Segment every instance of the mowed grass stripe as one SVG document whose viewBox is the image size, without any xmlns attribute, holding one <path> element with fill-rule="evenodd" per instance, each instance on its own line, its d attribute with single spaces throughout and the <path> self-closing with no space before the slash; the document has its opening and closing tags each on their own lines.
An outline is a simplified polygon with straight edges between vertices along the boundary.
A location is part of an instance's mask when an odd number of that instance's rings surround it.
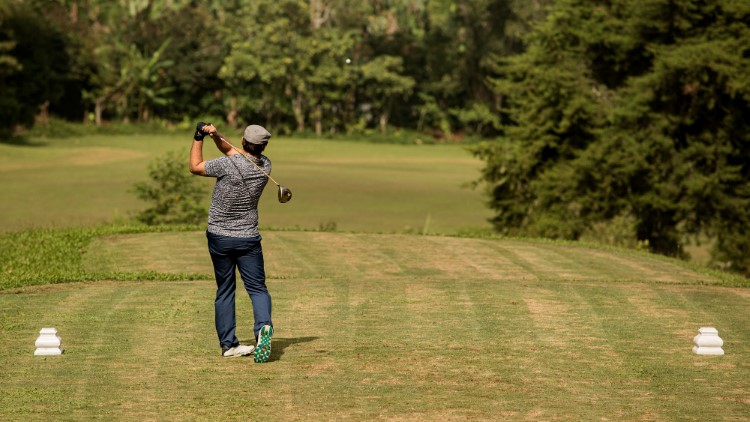
<svg viewBox="0 0 750 422">
<path fill-rule="evenodd" d="M 605 251 L 587 247 L 516 240 L 373 234 L 353 234 L 314 232 L 268 231 L 263 232 L 267 274 L 272 278 L 294 278 L 299 277 L 344 278 L 353 277 L 370 279 L 428 277 L 432 279 L 475 280 L 564 280 L 641 281 L 688 284 L 692 283 L 721 284 L 719 279 L 687 269 L 674 261 L 631 252 Z M 203 232 L 178 232 L 180 233 L 122 235 L 103 238 L 94 243 L 84 257 L 84 266 L 105 271 L 154 269 L 161 272 L 180 274 L 189 273 L 212 274 Z"/>
<path fill-rule="evenodd" d="M 590 420 L 614 417 L 618 420 L 660 419 L 658 398 L 653 396 L 647 383 L 628 368 L 626 355 L 616 348 L 609 337 L 604 321 L 610 317 L 611 310 L 601 312 L 590 305 L 590 295 L 599 295 L 597 290 L 592 291 L 591 286 L 583 285 L 568 286 L 548 284 L 534 308 L 535 332 L 548 347 L 541 349 L 534 355 L 537 359 L 536 365 L 548 380 L 556 380 L 558 394 L 571 397 L 568 403 L 556 403 L 560 412 L 579 407 L 582 419 Z M 624 305 L 619 311 L 627 315 L 631 310 Z M 647 406 L 638 406 L 645 401 Z M 620 290 L 619 286 L 610 290 Z"/>
<path fill-rule="evenodd" d="M 585 294 L 590 304 L 600 314 L 607 340 L 625 360 L 624 369 L 642 383 L 632 386 L 645 396 L 636 403 L 650 401 L 661 406 L 662 416 L 681 414 L 712 418 L 712 411 L 706 409 L 706 404 L 719 405 L 727 409 L 728 413 L 747 411 L 750 400 L 747 380 L 727 376 L 737 371 L 746 373 L 750 368 L 742 352 L 725 347 L 728 354 L 722 357 L 704 357 L 685 352 L 692 347 L 692 339 L 697 333 L 697 326 L 717 326 L 724 339 L 747 339 L 748 314 L 729 317 L 734 306 L 746 306 L 750 304 L 732 289 L 722 289 L 718 296 L 714 290 L 689 286 L 633 285 L 615 289 L 593 286 L 596 294 Z M 708 305 L 705 301 L 708 297 L 712 300 L 720 296 L 732 304 L 724 309 Z"/>
<path fill-rule="evenodd" d="M 220 359 L 213 324 L 214 282 L 108 282 L 29 288 L 0 293 L 0 390 L 14 392 L 0 397 L 0 419 L 32 419 L 39 414 L 84 419 L 251 419 L 261 411 L 272 420 L 474 419 L 583 420 L 691 419 L 699 415 L 706 420 L 741 419 L 750 405 L 750 369 L 746 358 L 750 352 L 750 296 L 747 289 L 667 284 L 691 279 L 636 283 L 610 274 L 645 275 L 677 273 L 685 269 L 668 261 L 611 252 L 634 266 L 613 260 L 614 270 L 586 268 L 590 249 L 530 241 L 416 236 L 265 231 L 264 236 L 269 286 L 274 300 L 275 344 L 269 364 L 253 365 L 251 359 Z M 134 235 L 103 238 L 96 246 L 110 263 L 183 272 L 182 256 L 207 255 L 203 232 L 169 233 L 168 240 Z M 701 325 L 717 326 L 726 342 L 727 357 L 699 357 L 691 354 L 692 338 Z M 59 358 L 31 357 L 37 329 L 49 325 L 59 328 L 67 353 Z M 241 288 L 238 292 L 238 336 L 244 343 L 253 342 L 250 300 Z M 97 263 L 91 250 L 84 257 L 87 266 Z M 210 272 L 210 264 L 194 264 L 201 273 Z M 698 273 L 693 279 L 720 282 Z M 180 245 L 175 256 L 165 245 Z M 609 251 L 594 261 L 603 266 Z M 49 367 L 57 381 L 47 384 Z"/>
<path fill-rule="evenodd" d="M 37 408 L 17 395 L 3 398 L 3 415 L 29 416 L 38 411 L 80 416 L 107 415 L 117 419 L 135 415 L 143 419 L 194 417 L 247 417 L 248 412 L 263 411 L 292 420 L 312 417 L 368 420 L 379 417 L 402 419 L 467 418 L 491 419 L 497 416 L 538 419 L 587 419 L 622 415 L 622 419 L 689 417 L 699 405 L 688 404 L 681 398 L 686 390 L 702 398 L 701 413 L 714 420 L 743 414 L 749 368 L 740 364 L 749 351 L 746 337 L 741 337 L 731 354 L 720 359 L 694 357 L 690 352 L 692 334 L 668 335 L 683 323 L 681 314 L 669 311 L 661 323 L 655 315 L 640 316 L 636 307 L 628 305 L 628 297 L 642 290 L 699 291 L 694 286 L 657 286 L 638 284 L 458 281 L 423 278 L 407 280 L 347 279 L 269 280 L 274 297 L 277 332 L 272 360 L 268 365 L 251 365 L 248 360 L 219 358 L 212 323 L 212 282 L 142 283 L 125 282 L 64 286 L 34 294 L 0 295 L 4 310 L 10 302 L 21 308 L 48 309 L 59 303 L 68 309 L 54 318 L 67 346 L 66 356 L 55 358 L 31 357 L 35 318 L 44 312 L 21 313 L 25 329 L 2 330 L 0 347 L 12 367 L 36 369 L 2 377 L 3 391 L 26 385 L 25 394 L 32 396 L 42 389 L 48 403 Z M 716 312 L 746 310 L 749 300 L 732 289 L 705 287 L 699 290 L 727 305 Z M 251 339 L 249 301 L 241 292 L 238 301 L 241 340 Z M 703 384 L 670 367 L 703 364 L 712 375 Z M 54 365 L 59 384 L 46 385 L 48 365 Z M 264 400 L 254 392 L 264 390 L 273 400 Z M 726 333 L 743 335 L 729 324 Z M 658 312 L 660 299 L 649 307 Z M 673 403 L 663 410 L 662 398 Z M 699 305 L 686 295 L 689 306 Z M 714 310 L 698 318 L 710 319 Z M 644 342 L 652 343 L 645 354 Z M 648 301 L 660 295 L 648 294 Z M 748 324 L 745 317 L 736 324 Z"/>
<path fill-rule="evenodd" d="M 713 277 L 687 269 L 670 260 L 631 251 L 606 251 L 584 246 L 556 244 L 534 241 L 501 240 L 499 241 L 487 241 L 486 245 L 492 248 L 518 266 L 524 268 L 536 278 L 543 280 L 601 280 L 624 281 L 650 281 L 664 283 L 717 283 Z"/>
<path fill-rule="evenodd" d="M 210 407 L 214 400 L 231 401 L 251 408 L 260 404 L 253 394 L 253 386 L 239 383 L 228 390 L 225 377 L 233 377 L 241 362 L 220 362 L 219 351 L 213 330 L 212 282 L 178 283 L 116 283 L 105 282 L 92 285 L 73 285 L 52 295 L 52 302 L 39 305 L 40 310 L 60 306 L 57 312 L 43 314 L 36 319 L 41 326 L 57 326 L 66 350 L 64 356 L 52 358 L 31 357 L 31 350 L 20 345 L 33 345 L 33 334 L 19 342 L 3 334 L 3 343 L 15 345 L 16 357 L 24 364 L 15 366 L 25 369 L 11 389 L 39 401 L 33 408 L 3 407 L 8 411 L 33 418 L 39 414 L 88 419 L 95 415 L 133 418 L 141 420 L 162 420 L 164 415 L 186 415 L 210 417 L 216 413 Z M 250 313 L 248 303 L 239 315 L 246 320 Z M 243 332 L 245 342 L 252 331 L 245 325 Z M 202 362 L 198 365 L 192 364 L 197 358 Z M 235 397 L 239 393 L 244 393 L 244 397 Z M 35 409 L 40 412 L 23 413 Z"/>
<path fill-rule="evenodd" d="M 187 237 L 184 232 L 167 233 L 143 233 L 138 236 L 113 236 L 94 240 L 86 249 L 86 258 L 83 262 L 84 270 L 92 272 L 102 271 L 127 272 L 151 271 L 166 273 L 172 272 L 206 274 L 213 274 L 210 256 L 207 251 L 207 241 L 204 232 L 193 232 Z M 131 256 L 139 256 L 143 259 L 135 260 L 127 259 Z M 147 259 L 150 254 L 153 258 Z"/>
<path fill-rule="evenodd" d="M 15 352 L 27 352 L 20 355 L 26 363 L 17 367 L 29 370 L 21 379 L 25 381 L 16 385 L 14 389 L 30 397 L 38 399 L 36 391 L 44 391 L 44 396 L 37 403 L 41 414 L 69 417 L 78 413 L 85 414 L 92 412 L 107 414 L 109 402 L 92 404 L 91 398 L 108 389 L 119 389 L 120 384 L 112 369 L 123 369 L 124 363 L 115 364 L 112 355 L 130 357 L 136 349 L 132 338 L 139 338 L 146 326 L 127 323 L 131 320 L 126 314 L 140 313 L 144 311 L 142 302 L 139 307 L 132 307 L 132 297 L 139 292 L 134 289 L 122 289 L 110 283 L 101 283 L 94 285 L 80 285 L 55 290 L 49 294 L 33 295 L 27 309 L 38 309 L 44 311 L 25 321 L 34 321 L 39 324 L 25 332 L 31 336 L 23 341 L 3 340 L 18 345 L 33 345 L 35 332 L 42 326 L 54 326 L 58 328 L 66 351 L 63 358 L 29 358 L 31 350 L 16 347 Z M 130 376 L 140 376 L 148 368 L 140 365 L 122 373 Z M 62 359 L 75 361 L 76 377 L 70 377 L 71 367 Z M 43 304 L 37 301 L 43 297 L 47 299 Z M 117 309 L 129 308 L 123 312 Z M 114 364 L 117 368 L 109 368 Z"/>
<path fill-rule="evenodd" d="M 731 400 L 740 405 L 733 407 L 733 412 L 742 412 L 750 399 L 746 391 L 738 395 L 736 388 L 724 391 L 728 385 L 719 378 L 706 379 L 709 383 L 697 388 L 691 386 L 698 380 L 692 376 L 695 362 L 713 366 L 717 363 L 691 354 L 692 339 L 701 323 L 676 314 L 667 318 L 641 314 L 629 305 L 628 296 L 644 291 L 661 290 L 666 287 L 647 285 L 564 284 L 549 283 L 531 287 L 524 295 L 534 328 L 527 333 L 534 339 L 532 349 L 524 351 L 521 366 L 534 374 L 530 378 L 546 389 L 546 394 L 570 398 L 549 403 L 535 402 L 534 397 L 546 397 L 545 393 L 531 389 L 530 402 L 537 406 L 536 416 L 543 419 L 554 419 L 556 415 L 575 412 L 581 420 L 612 418 L 619 420 L 670 419 L 677 414 L 686 415 L 715 414 L 705 407 L 724 406 L 722 401 Z M 746 380 L 734 378 L 734 387 L 747 384 Z M 709 394 L 713 403 L 708 404 L 698 394 Z M 654 312 L 658 313 L 662 302 L 651 303 Z M 731 371 L 738 369 L 734 362 L 723 369 Z M 702 317 L 709 321 L 714 312 L 708 312 Z M 732 357 L 737 362 L 742 362 L 742 355 Z M 676 293 L 687 287 L 672 287 Z M 733 324 L 723 325 L 731 333 Z"/>
</svg>

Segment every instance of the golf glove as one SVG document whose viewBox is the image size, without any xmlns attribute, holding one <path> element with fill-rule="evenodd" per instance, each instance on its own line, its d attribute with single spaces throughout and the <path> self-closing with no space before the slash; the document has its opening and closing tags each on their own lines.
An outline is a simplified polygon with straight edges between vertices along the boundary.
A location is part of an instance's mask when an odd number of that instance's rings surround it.
<svg viewBox="0 0 750 422">
<path fill-rule="evenodd" d="M 194 135 L 194 139 L 197 141 L 203 141 L 204 137 L 205 137 L 206 133 L 203 132 L 203 127 L 204 127 L 211 124 L 209 123 L 199 122 L 196 127 L 196 131 Z"/>
</svg>

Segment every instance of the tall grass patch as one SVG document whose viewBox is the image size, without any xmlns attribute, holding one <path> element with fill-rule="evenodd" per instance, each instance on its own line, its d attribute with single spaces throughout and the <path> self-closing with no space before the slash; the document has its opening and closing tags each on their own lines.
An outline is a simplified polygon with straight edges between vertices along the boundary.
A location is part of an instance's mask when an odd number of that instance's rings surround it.
<svg viewBox="0 0 750 422">
<path fill-rule="evenodd" d="M 154 280 L 194 279 L 197 275 L 183 274 L 158 274 L 152 271 L 136 270 L 126 272 L 122 271 L 102 270 L 97 267 L 83 268 L 82 259 L 92 241 L 98 237 L 116 234 L 187 230 L 196 230 L 195 226 L 168 226 L 152 227 L 133 225 L 124 226 L 107 226 L 86 228 L 34 229 L 0 234 L 0 290 L 16 287 L 79 281 L 88 281 L 108 279 L 131 280 Z"/>
</svg>

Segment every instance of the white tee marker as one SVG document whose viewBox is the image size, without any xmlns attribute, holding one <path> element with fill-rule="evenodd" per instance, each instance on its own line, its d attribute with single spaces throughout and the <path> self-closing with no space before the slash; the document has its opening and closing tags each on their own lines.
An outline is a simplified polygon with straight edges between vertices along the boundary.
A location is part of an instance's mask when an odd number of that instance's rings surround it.
<svg viewBox="0 0 750 422">
<path fill-rule="evenodd" d="M 698 330 L 699 334 L 694 337 L 694 342 L 693 353 L 700 355 L 724 355 L 724 352 L 722 348 L 723 344 L 723 340 L 718 335 L 718 330 L 713 327 L 702 327 Z"/>
<path fill-rule="evenodd" d="M 61 344 L 61 339 L 57 334 L 57 330 L 54 328 L 41 328 L 40 334 L 35 343 L 36 349 L 34 353 L 35 356 L 44 356 L 61 355 L 63 351 Z"/>
</svg>

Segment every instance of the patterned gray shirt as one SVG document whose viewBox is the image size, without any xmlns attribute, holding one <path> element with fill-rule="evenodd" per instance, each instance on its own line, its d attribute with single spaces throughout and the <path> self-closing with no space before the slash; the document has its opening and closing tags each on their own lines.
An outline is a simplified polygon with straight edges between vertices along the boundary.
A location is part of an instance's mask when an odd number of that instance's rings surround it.
<svg viewBox="0 0 750 422">
<path fill-rule="evenodd" d="M 209 210 L 207 231 L 214 234 L 232 237 L 252 237 L 259 236 L 258 225 L 258 203 L 264 188 L 268 182 L 268 178 L 240 154 L 236 154 L 206 161 L 205 166 L 206 175 L 217 178 Z M 271 161 L 262 154 L 260 159 L 248 156 L 268 173 L 271 174 Z"/>
</svg>

